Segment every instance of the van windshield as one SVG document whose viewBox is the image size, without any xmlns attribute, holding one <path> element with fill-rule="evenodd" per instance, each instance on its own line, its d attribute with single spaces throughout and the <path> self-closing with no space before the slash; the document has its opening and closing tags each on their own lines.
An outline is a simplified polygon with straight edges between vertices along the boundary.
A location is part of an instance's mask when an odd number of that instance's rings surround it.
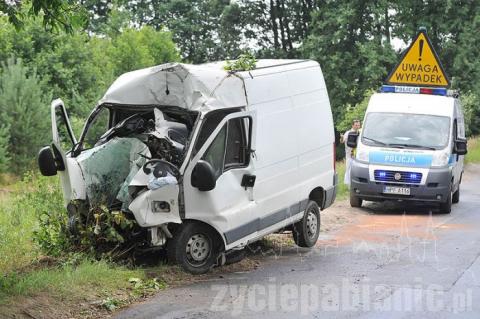
<svg viewBox="0 0 480 319">
<path fill-rule="evenodd" d="M 385 113 L 368 113 L 364 125 L 362 136 L 362 143 L 369 145 L 394 147 L 405 148 L 442 149 L 448 144 L 450 133 L 450 117 L 419 114 L 391 113 Z"/>
</svg>

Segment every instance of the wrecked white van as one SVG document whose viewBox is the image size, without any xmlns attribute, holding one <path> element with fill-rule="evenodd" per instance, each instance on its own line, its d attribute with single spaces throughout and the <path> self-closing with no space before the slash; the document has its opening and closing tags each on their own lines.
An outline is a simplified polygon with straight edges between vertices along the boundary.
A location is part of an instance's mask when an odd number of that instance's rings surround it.
<svg viewBox="0 0 480 319">
<path fill-rule="evenodd" d="M 329 206 L 335 199 L 337 180 L 335 171 L 334 130 L 328 94 L 320 67 L 316 62 L 305 60 L 259 60 L 254 71 L 228 72 L 223 69 L 224 62 L 195 65 L 172 63 L 126 73 L 115 81 L 90 115 L 78 140 L 74 136 L 62 100 L 54 100 L 51 107 L 53 143 L 40 151 L 38 161 L 42 174 L 50 176 L 59 173 L 72 228 L 80 220 L 76 217 L 97 205 L 125 212 L 144 230 L 144 237 L 151 247 L 166 247 L 169 259 L 179 263 L 186 270 L 193 273 L 202 273 L 225 260 L 225 253 L 238 249 L 266 235 L 281 229 L 291 229 L 296 243 L 304 247 L 312 247 L 318 238 L 320 227 L 320 210 Z"/>
</svg>

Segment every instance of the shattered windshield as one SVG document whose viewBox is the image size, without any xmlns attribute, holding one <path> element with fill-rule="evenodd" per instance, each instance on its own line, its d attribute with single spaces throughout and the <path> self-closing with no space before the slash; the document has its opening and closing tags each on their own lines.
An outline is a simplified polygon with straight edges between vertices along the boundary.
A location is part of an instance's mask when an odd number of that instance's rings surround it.
<svg viewBox="0 0 480 319">
<path fill-rule="evenodd" d="M 391 113 L 385 113 L 369 113 L 366 118 L 362 135 L 362 143 L 368 145 L 413 148 L 436 149 L 442 149 L 447 145 L 450 134 L 450 117 L 419 114 Z"/>
<path fill-rule="evenodd" d="M 168 167 L 172 173 L 167 177 L 173 180 L 176 178 L 178 170 L 183 162 L 187 147 L 198 113 L 179 109 L 162 109 L 158 107 L 126 108 L 114 108 L 102 107 L 93 112 L 87 124 L 84 134 L 83 147 L 77 159 L 84 173 L 87 186 L 87 194 L 91 204 L 96 206 L 104 204 L 108 207 L 117 207 L 127 208 L 132 196 L 128 188 L 131 181 L 142 167 L 150 163 L 149 170 L 157 172 L 160 166 Z M 153 177 L 148 173 L 151 180 L 151 187 L 160 187 L 164 181 L 165 176 Z"/>
<path fill-rule="evenodd" d="M 95 117 L 88 128 L 84 140 L 83 149 L 89 149 L 95 146 L 95 145 L 99 140 L 102 135 L 108 130 L 109 122 L 109 113 L 110 113 L 109 109 L 102 107 Z"/>
</svg>

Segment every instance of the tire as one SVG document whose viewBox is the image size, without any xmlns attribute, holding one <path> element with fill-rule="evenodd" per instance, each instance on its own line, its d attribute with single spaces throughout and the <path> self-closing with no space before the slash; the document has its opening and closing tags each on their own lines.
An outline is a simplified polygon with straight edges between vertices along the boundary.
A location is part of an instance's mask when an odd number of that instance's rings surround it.
<svg viewBox="0 0 480 319">
<path fill-rule="evenodd" d="M 225 265 L 228 265 L 240 262 L 241 261 L 246 257 L 246 250 L 244 249 L 240 250 L 237 250 L 231 251 L 226 254 L 226 261 Z"/>
<path fill-rule="evenodd" d="M 451 212 L 452 202 L 453 198 L 452 193 L 452 185 L 450 185 L 450 191 L 448 194 L 446 201 L 440 204 L 440 213 L 445 214 L 450 214 Z"/>
<path fill-rule="evenodd" d="M 180 265 L 185 271 L 194 274 L 202 274 L 207 272 L 216 265 L 217 259 L 220 249 L 220 245 L 215 232 L 211 228 L 206 225 L 192 222 L 187 222 L 180 227 L 175 233 L 172 239 L 167 242 L 167 254 L 169 262 L 176 263 Z"/>
<path fill-rule="evenodd" d="M 350 206 L 353 207 L 361 207 L 363 200 L 355 195 L 355 193 L 351 188 L 350 190 Z"/>
<path fill-rule="evenodd" d="M 459 184 L 457 189 L 458 190 L 454 192 L 452 196 L 452 203 L 456 204 L 457 203 L 460 201 L 460 184 Z"/>
<path fill-rule="evenodd" d="M 319 236 L 320 230 L 320 210 L 316 202 L 312 201 L 309 201 L 305 210 L 303 218 L 299 221 L 293 225 L 293 238 L 296 244 L 300 247 L 311 247 L 315 245 Z"/>
</svg>

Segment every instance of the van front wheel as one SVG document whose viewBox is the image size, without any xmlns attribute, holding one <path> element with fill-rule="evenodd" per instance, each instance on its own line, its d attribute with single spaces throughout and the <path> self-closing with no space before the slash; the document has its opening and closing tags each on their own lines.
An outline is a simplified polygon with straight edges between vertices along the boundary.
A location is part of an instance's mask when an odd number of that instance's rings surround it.
<svg viewBox="0 0 480 319">
<path fill-rule="evenodd" d="M 299 221 L 293 225 L 293 238 L 296 244 L 301 247 L 310 247 L 314 246 L 319 236 L 320 228 L 320 210 L 316 202 L 310 200 L 305 210 L 303 218 Z"/>
<path fill-rule="evenodd" d="M 350 206 L 353 207 L 361 207 L 363 200 L 357 196 L 356 196 L 354 191 L 352 190 L 354 189 L 350 189 Z"/>
<path fill-rule="evenodd" d="M 215 234 L 210 228 L 205 225 L 197 223 L 185 223 L 177 231 L 174 235 L 167 243 L 167 253 L 169 261 L 172 262 L 177 263 L 186 271 L 193 274 L 202 274 L 207 272 L 215 265 L 219 252 L 218 241 L 215 240 Z"/>
<path fill-rule="evenodd" d="M 453 198 L 452 193 L 452 184 L 450 187 L 450 190 L 447 196 L 446 201 L 440 204 L 440 213 L 445 214 L 450 214 L 451 212 Z"/>
<path fill-rule="evenodd" d="M 453 193 L 452 198 L 452 203 L 458 203 L 460 199 L 460 186 L 459 184 L 457 190 Z"/>
</svg>

